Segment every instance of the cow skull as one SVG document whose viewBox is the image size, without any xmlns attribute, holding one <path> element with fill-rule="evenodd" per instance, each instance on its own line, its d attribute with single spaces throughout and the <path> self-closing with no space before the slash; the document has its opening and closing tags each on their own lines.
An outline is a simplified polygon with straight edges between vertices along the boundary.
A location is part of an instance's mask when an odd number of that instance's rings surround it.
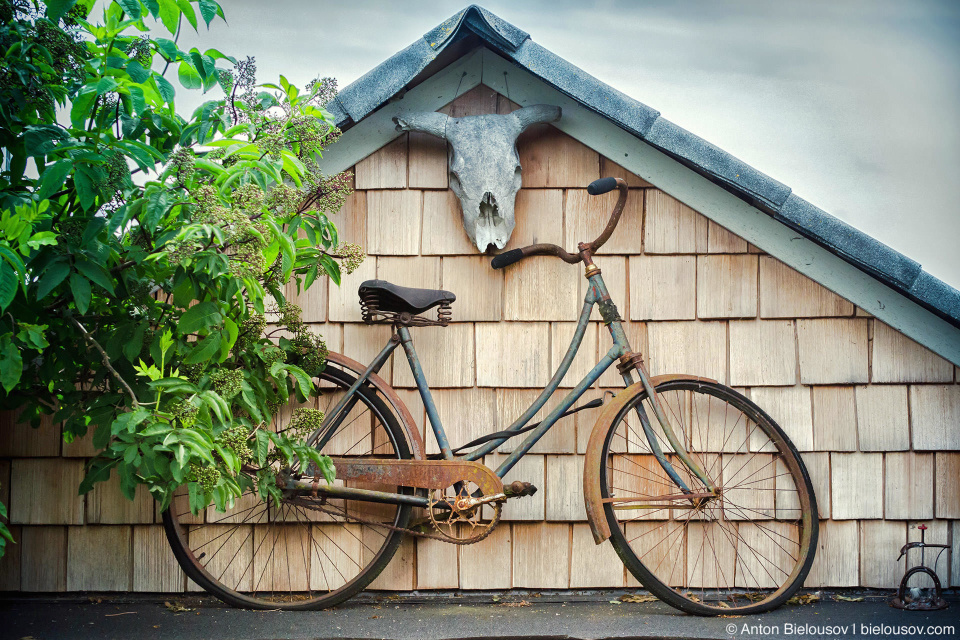
<svg viewBox="0 0 960 640">
<path fill-rule="evenodd" d="M 561 108 L 549 105 L 532 105 L 507 114 L 494 114 L 454 118 L 437 112 L 401 112 L 393 119 L 399 131 L 420 131 L 445 139 L 449 144 L 448 166 L 450 186 L 460 201 L 465 231 L 480 251 L 485 252 L 492 248 L 502 249 L 509 239 L 515 226 L 514 207 L 516 194 L 521 185 L 521 169 L 516 143 L 519 134 L 532 124 L 558 121 L 561 116 Z"/>
</svg>

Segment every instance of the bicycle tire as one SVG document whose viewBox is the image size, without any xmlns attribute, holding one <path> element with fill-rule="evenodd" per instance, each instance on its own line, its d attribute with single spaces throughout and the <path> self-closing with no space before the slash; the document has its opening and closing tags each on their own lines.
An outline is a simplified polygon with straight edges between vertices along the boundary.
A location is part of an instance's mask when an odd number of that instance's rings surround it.
<svg viewBox="0 0 960 640">
<path fill-rule="evenodd" d="M 655 390 L 675 431 L 694 458 L 720 488 L 720 496 L 695 507 L 693 502 L 655 497 L 680 493 L 676 484 L 669 481 L 647 446 L 640 424 L 631 434 L 630 419 L 636 406 L 646 404 L 658 439 L 669 463 L 694 491 L 705 491 L 704 485 L 678 460 L 666 440 L 656 433 L 658 427 L 645 392 L 641 391 L 624 406 L 611 425 L 605 438 L 600 472 L 602 497 L 628 496 L 617 508 L 613 502 L 604 502 L 604 512 L 611 529 L 611 543 L 631 574 L 655 596 L 678 609 L 696 615 L 736 615 L 761 613 L 779 607 L 800 589 L 813 561 L 818 537 L 817 502 L 809 476 L 798 451 L 779 425 L 757 405 L 733 389 L 717 383 L 689 380 L 673 380 L 659 384 Z M 708 430 L 714 420 L 710 416 L 715 404 L 724 406 L 724 430 L 728 432 L 721 441 L 704 429 L 701 409 L 706 401 Z M 729 406 L 745 417 L 743 442 L 731 437 L 738 422 L 727 428 Z M 647 510 L 629 521 L 619 518 L 617 512 L 633 508 Z M 773 477 L 751 479 L 773 464 Z M 655 539 L 636 541 L 652 533 L 663 537 L 654 545 Z M 772 555 L 774 560 L 752 546 L 748 539 Z M 633 483 L 633 496 L 620 485 Z M 621 425 L 625 440 L 621 443 L 616 436 Z M 754 436 L 758 430 L 768 437 L 765 442 Z M 658 502 L 673 506 L 657 509 Z M 626 474 L 635 472 L 638 479 L 631 479 Z M 716 563 L 707 564 L 711 552 Z M 667 547 L 656 549 L 669 539 Z"/>
<path fill-rule="evenodd" d="M 367 587 L 383 570 L 395 554 L 403 536 L 401 532 L 389 529 L 382 535 L 372 526 L 349 523 L 344 501 L 342 523 L 333 515 L 318 516 L 291 504 L 272 505 L 251 495 L 264 507 L 260 514 L 266 514 L 266 523 L 255 515 L 256 503 L 240 523 L 232 522 L 234 531 L 244 527 L 251 529 L 240 545 L 252 536 L 256 541 L 259 528 L 260 544 L 251 550 L 250 557 L 237 582 L 229 585 L 224 578 L 239 552 L 232 556 L 227 567 L 217 575 L 209 567 L 221 550 L 235 536 L 233 531 L 204 565 L 208 551 L 198 554 L 201 548 L 217 538 L 198 544 L 220 529 L 231 516 L 210 515 L 212 507 L 200 515 L 201 523 L 189 522 L 197 518 L 184 509 L 182 497 L 163 513 L 163 521 L 168 541 L 181 568 L 194 583 L 224 602 L 235 607 L 253 609 L 309 610 L 330 607 L 341 603 Z M 337 439 L 369 410 L 371 414 L 370 450 L 356 455 L 376 455 L 408 459 L 413 458 L 398 419 L 371 387 L 361 386 L 358 390 L 358 403 L 338 427 L 336 434 L 321 451 L 328 453 L 337 445 Z M 318 378 L 327 390 L 320 393 L 333 398 L 337 391 L 347 389 L 357 378 L 329 362 Z M 383 521 L 397 527 L 407 527 L 411 513 L 411 506 L 375 505 Z M 286 590 L 281 576 L 278 587 L 274 570 L 267 579 L 271 588 L 259 589 L 268 567 L 274 567 L 279 563 L 273 557 L 282 534 L 282 553 L 286 553 Z M 302 557 L 300 567 L 308 574 L 304 576 L 290 572 L 291 558 L 299 551 Z M 277 530 L 269 556 L 264 560 L 260 549 L 273 531 Z M 342 570 L 349 570 L 348 557 L 361 570 L 347 579 Z M 251 566 L 250 589 L 238 588 Z M 340 576 L 328 575 L 324 567 L 328 560 Z M 378 420 L 384 432 L 377 445 L 377 427 L 373 419 Z M 257 558 L 264 567 L 255 585 Z M 291 534 L 299 539 L 300 550 L 290 543 Z M 201 528 L 208 526 L 217 528 L 206 536 Z M 361 403 L 365 409 L 355 417 L 352 416 Z M 328 518 L 334 522 L 316 521 L 317 517 Z M 322 581 L 328 588 L 314 590 Z M 358 433 L 363 433 L 355 427 L 350 439 Z M 210 517 L 218 517 L 217 522 L 209 522 Z M 385 510 L 394 509 L 392 517 Z M 365 541 L 369 537 L 372 541 L 368 546 Z M 319 566 L 321 572 L 313 576 Z M 350 448 L 341 444 L 340 449 Z"/>
</svg>

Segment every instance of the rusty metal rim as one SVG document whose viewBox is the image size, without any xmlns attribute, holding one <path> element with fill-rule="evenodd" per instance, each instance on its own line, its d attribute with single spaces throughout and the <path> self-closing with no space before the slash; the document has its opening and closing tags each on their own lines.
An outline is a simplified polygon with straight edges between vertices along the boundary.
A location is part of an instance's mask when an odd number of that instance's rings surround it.
<svg viewBox="0 0 960 640">
<path fill-rule="evenodd" d="M 758 613 L 768 609 L 771 602 L 776 601 L 789 591 L 794 591 L 802 586 L 802 581 L 808 572 L 815 554 L 819 526 L 815 495 L 812 491 L 812 484 L 798 452 L 779 427 L 764 410 L 731 388 L 709 379 L 679 374 L 671 374 L 650 379 L 654 388 L 670 382 L 700 382 L 704 389 L 722 390 L 730 395 L 730 403 L 745 413 L 747 409 L 755 412 L 771 428 L 768 434 L 782 452 L 787 452 L 793 455 L 781 457 L 795 479 L 799 476 L 807 490 L 797 492 L 802 507 L 806 503 L 802 518 L 798 523 L 801 533 L 798 543 L 800 552 L 791 573 L 780 587 L 763 600 L 739 609 L 728 609 L 697 603 L 699 607 L 718 614 L 741 612 Z M 645 397 L 645 393 L 641 390 L 637 393 L 626 393 L 641 383 L 637 383 L 619 394 L 625 396 L 618 404 L 617 398 L 606 408 L 612 411 L 613 404 L 618 406 L 614 420 L 604 426 L 599 423 L 607 414 L 606 410 L 599 420 L 591 436 L 591 445 L 599 428 L 603 427 L 602 445 L 599 449 L 597 463 L 602 462 L 610 441 L 608 435 L 611 427 L 618 422 L 617 417 L 630 407 L 630 401 L 638 396 Z M 597 496 L 602 501 L 602 478 L 605 474 L 605 466 L 597 465 L 596 484 Z M 610 528 L 607 509 L 613 506 L 608 504 L 602 513 L 605 527 L 609 537 Z M 686 600 L 676 589 L 662 583 L 664 587 Z M 585 465 L 584 482 L 586 491 L 588 474 Z M 588 444 L 588 459 L 585 464 L 589 464 L 590 448 Z"/>
<path fill-rule="evenodd" d="M 173 514 L 170 506 L 162 515 L 165 533 L 172 550 L 187 578 L 193 581 L 208 593 L 236 607 L 258 609 L 312 610 L 320 606 L 334 606 L 352 597 L 374 580 L 380 574 L 399 547 L 402 535 L 386 539 L 376 554 L 359 574 L 336 589 L 323 593 L 317 590 L 317 596 L 308 600 L 294 602 L 269 602 L 260 600 L 228 587 L 212 576 L 192 553 L 187 537 L 191 524 L 181 524 Z M 410 512 L 410 506 L 398 506 L 396 525 L 403 521 L 402 527 L 406 527 Z M 340 356 L 344 360 L 360 366 L 348 358 Z M 329 359 L 349 369 L 336 359 Z M 374 396 L 377 400 L 384 401 L 380 396 Z M 404 424 L 398 419 L 402 430 Z M 371 569 L 382 563 L 378 569 Z M 333 597 L 334 592 L 341 594 Z"/>
</svg>

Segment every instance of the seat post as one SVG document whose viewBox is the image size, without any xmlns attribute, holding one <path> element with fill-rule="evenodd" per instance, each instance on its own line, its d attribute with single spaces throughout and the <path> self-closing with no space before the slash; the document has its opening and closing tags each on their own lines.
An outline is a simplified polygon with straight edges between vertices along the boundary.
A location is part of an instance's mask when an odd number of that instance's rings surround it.
<svg viewBox="0 0 960 640">
<path fill-rule="evenodd" d="M 454 459 L 454 455 L 444 430 L 434 401 L 417 354 L 414 347 L 412 337 L 407 326 L 403 325 L 394 325 L 394 330 L 399 337 L 421 396 L 425 409 L 444 459 Z"/>
</svg>

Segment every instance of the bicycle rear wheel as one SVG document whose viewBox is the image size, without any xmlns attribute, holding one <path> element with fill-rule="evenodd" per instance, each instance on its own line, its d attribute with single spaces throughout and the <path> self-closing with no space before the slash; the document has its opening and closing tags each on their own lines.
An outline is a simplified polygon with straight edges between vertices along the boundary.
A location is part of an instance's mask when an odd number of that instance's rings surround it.
<svg viewBox="0 0 960 640">
<path fill-rule="evenodd" d="M 813 560 L 819 531 L 814 491 L 801 457 L 780 427 L 750 400 L 723 384 L 677 379 L 660 384 L 655 390 L 676 435 L 718 490 L 718 496 L 700 500 L 680 499 L 681 491 L 652 452 L 635 408 L 642 407 L 652 421 L 652 431 L 668 462 L 692 492 L 708 493 L 707 487 L 679 459 L 656 420 L 648 396 L 642 391 L 629 401 L 611 425 L 604 443 L 601 488 L 604 504 L 613 546 L 634 577 L 660 599 L 686 612 L 701 615 L 761 613 L 781 605 L 801 587 Z"/>
<path fill-rule="evenodd" d="M 296 610 L 326 608 L 342 602 L 368 586 L 387 565 L 399 546 L 403 533 L 380 526 L 360 523 L 366 521 L 403 528 L 409 523 L 411 507 L 296 496 L 277 504 L 262 501 L 252 492 L 240 497 L 233 508 L 219 514 L 212 506 L 196 517 L 190 512 L 186 496 L 176 498 L 163 517 L 167 538 L 181 567 L 194 583 L 233 607 Z M 360 386 L 355 403 L 321 451 L 326 454 L 350 458 L 412 458 L 398 419 L 371 387 Z M 322 393 L 313 407 L 329 412 L 357 378 L 330 362 L 315 380 Z M 281 432 L 290 420 L 290 411 L 282 411 L 276 423 Z M 364 488 L 395 492 L 400 488 L 377 485 Z M 334 417 L 327 414 L 323 423 L 328 425 Z"/>
</svg>

